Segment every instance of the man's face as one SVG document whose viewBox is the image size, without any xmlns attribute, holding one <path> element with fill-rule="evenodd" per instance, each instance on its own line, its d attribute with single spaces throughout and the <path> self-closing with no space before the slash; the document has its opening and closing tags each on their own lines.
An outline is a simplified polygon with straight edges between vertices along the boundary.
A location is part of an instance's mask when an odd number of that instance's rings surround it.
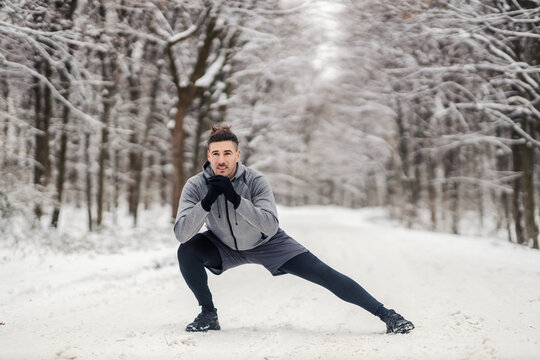
<svg viewBox="0 0 540 360">
<path fill-rule="evenodd" d="M 235 174 L 237 165 L 240 155 L 240 150 L 238 150 L 236 144 L 232 141 L 222 141 L 218 142 L 212 142 L 209 146 L 207 156 L 215 175 L 220 175 L 232 178 Z"/>
</svg>

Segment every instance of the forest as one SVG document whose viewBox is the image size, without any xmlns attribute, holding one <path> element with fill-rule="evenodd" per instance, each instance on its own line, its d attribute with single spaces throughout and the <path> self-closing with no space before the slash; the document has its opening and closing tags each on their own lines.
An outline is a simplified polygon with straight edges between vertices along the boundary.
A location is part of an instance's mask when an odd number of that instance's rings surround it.
<svg viewBox="0 0 540 360">
<path fill-rule="evenodd" d="M 460 234 L 467 223 L 501 233 L 511 242 L 538 249 L 540 187 L 540 1 L 536 0 L 335 0 L 147 0 L 0 0 L 0 233 L 14 232 L 16 227 L 61 227 L 60 214 L 74 208 L 85 209 L 88 231 L 98 231 L 106 218 L 130 217 L 136 227 L 141 210 L 156 206 L 170 208 L 171 221 L 175 216 L 182 187 L 189 177 L 199 172 L 206 157 L 206 139 L 211 125 L 228 123 L 240 137 L 241 162 L 267 175 L 278 203 L 289 206 L 332 205 L 355 208 L 381 207 L 408 226 Z"/>
</svg>

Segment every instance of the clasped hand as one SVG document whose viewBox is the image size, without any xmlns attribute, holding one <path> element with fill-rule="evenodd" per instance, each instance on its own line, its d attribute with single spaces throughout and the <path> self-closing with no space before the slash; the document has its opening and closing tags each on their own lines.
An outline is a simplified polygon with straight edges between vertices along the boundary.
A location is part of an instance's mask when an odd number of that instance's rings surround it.
<svg viewBox="0 0 540 360">
<path fill-rule="evenodd" d="M 201 204 L 206 211 L 210 211 L 210 208 L 220 194 L 224 195 L 226 199 L 232 203 L 235 209 L 239 206 L 241 199 L 240 195 L 237 194 L 230 179 L 230 178 L 221 175 L 217 175 L 212 177 L 208 180 L 209 188 L 208 192 L 206 196 L 201 202 Z"/>
</svg>

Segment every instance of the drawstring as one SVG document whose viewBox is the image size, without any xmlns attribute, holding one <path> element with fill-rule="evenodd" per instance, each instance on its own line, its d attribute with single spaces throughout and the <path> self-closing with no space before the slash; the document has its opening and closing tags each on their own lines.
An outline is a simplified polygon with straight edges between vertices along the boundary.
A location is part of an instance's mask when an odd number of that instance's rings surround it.
<svg viewBox="0 0 540 360">
<path fill-rule="evenodd" d="M 220 209 L 219 202 L 216 202 L 218 213 L 218 218 L 221 218 Z"/>
<path fill-rule="evenodd" d="M 233 206 L 234 210 L 235 218 L 235 222 L 236 226 L 238 226 L 237 217 L 236 207 L 235 209 Z M 231 181 L 233 183 L 235 182 L 236 178 L 235 176 Z"/>
</svg>

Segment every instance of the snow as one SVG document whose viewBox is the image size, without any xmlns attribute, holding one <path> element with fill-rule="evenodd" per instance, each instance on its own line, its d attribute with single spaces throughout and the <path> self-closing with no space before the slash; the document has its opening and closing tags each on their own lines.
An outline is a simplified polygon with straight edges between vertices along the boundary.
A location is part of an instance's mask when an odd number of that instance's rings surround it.
<svg viewBox="0 0 540 360">
<path fill-rule="evenodd" d="M 187 38 L 193 34 L 197 29 L 197 25 L 191 25 L 189 28 L 184 31 L 176 34 L 172 36 L 168 39 L 168 43 L 170 44 L 174 44 Z"/>
<path fill-rule="evenodd" d="M 212 84 L 222 68 L 225 61 L 225 53 L 221 53 L 217 58 L 208 68 L 206 73 L 195 82 L 195 87 L 208 88 Z"/>
<path fill-rule="evenodd" d="M 248 265 L 233 269 L 220 276 L 209 276 L 223 331 L 197 334 L 184 332 L 184 326 L 198 314 L 197 304 L 181 277 L 175 260 L 177 245 L 169 220 L 169 208 L 141 212 L 139 228 L 131 229 L 127 218 L 115 228 L 109 224 L 99 233 L 87 234 L 84 230 L 84 212 L 70 211 L 63 214 L 64 230 L 43 230 L 41 234 L 10 246 L 3 238 L 0 253 L 0 277 L 2 288 L 0 299 L 0 324 L 0 359 L 211 359 L 532 359 L 540 354 L 540 252 L 493 238 L 459 236 L 406 229 L 388 219 L 381 209 L 352 210 L 336 207 L 279 207 L 281 227 L 330 265 L 356 280 L 378 299 L 414 322 L 417 328 L 409 335 L 385 335 L 383 323 L 362 309 L 343 302 L 324 289 L 289 275 L 274 278 L 260 266 Z"/>
</svg>

